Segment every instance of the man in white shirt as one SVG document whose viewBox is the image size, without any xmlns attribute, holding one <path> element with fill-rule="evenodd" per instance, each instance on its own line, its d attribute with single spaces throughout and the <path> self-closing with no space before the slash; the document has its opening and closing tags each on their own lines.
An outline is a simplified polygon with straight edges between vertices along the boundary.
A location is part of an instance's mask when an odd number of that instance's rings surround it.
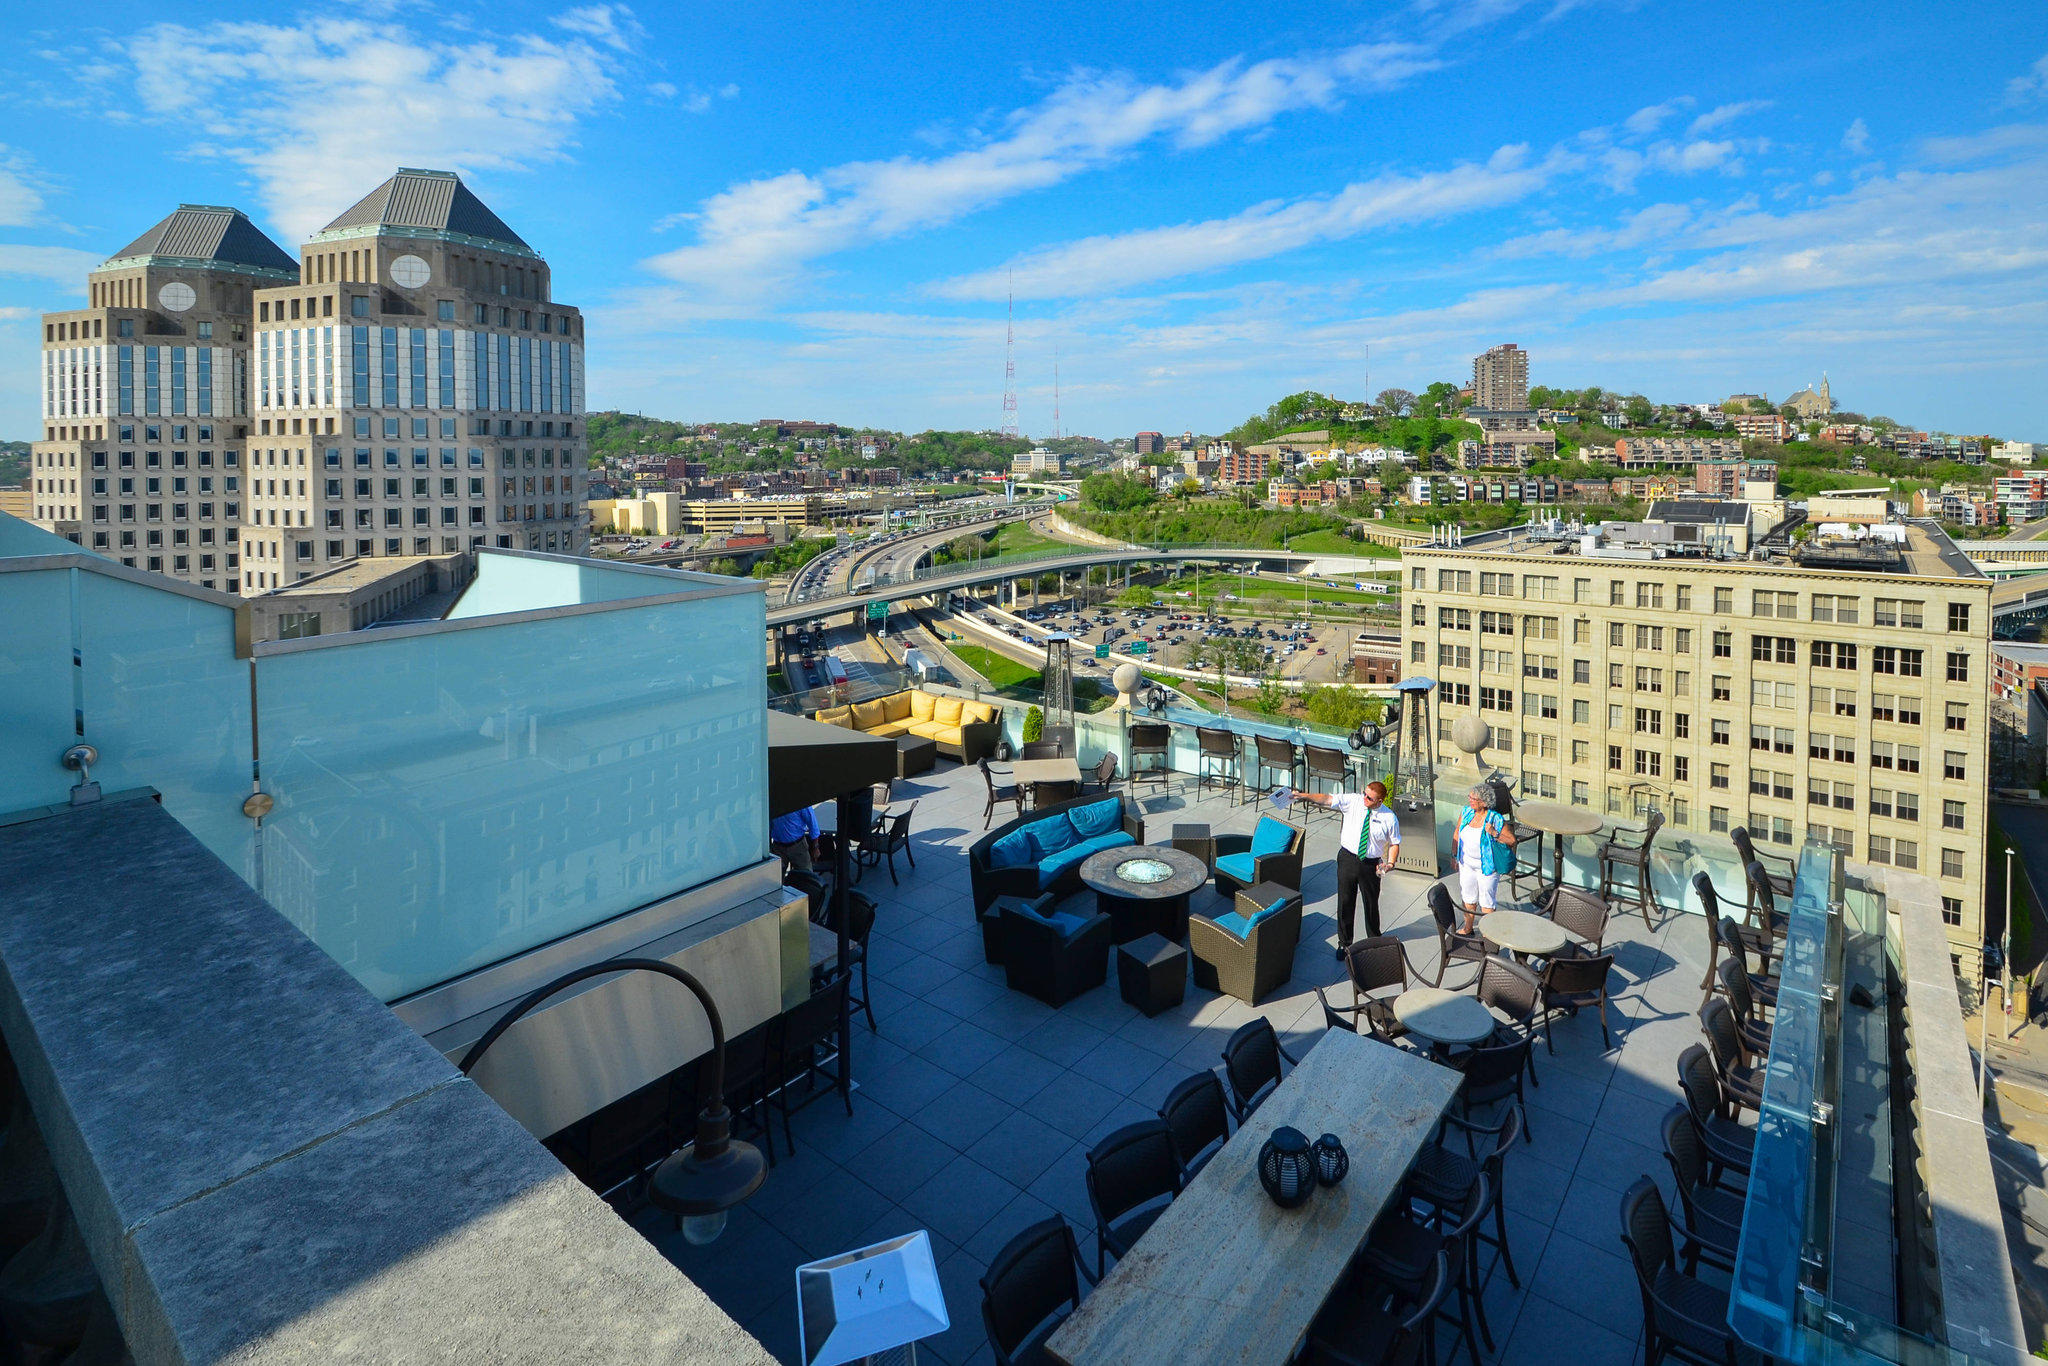
<svg viewBox="0 0 2048 1366">
<path fill-rule="evenodd" d="M 1385 803 L 1386 787 L 1376 780 L 1366 785 L 1362 793 L 1294 793 L 1292 799 L 1338 811 L 1342 817 L 1336 861 L 1337 882 L 1338 958 L 1345 957 L 1353 938 L 1355 903 L 1363 902 L 1365 927 L 1369 937 L 1382 934 L 1379 910 L 1380 877 L 1398 861 L 1401 832 L 1398 817 Z"/>
</svg>

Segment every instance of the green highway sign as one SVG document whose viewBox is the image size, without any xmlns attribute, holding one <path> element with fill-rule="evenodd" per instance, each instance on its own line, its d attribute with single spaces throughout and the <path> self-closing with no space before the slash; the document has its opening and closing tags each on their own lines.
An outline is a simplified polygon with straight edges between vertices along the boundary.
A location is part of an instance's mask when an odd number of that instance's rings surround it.
<svg viewBox="0 0 2048 1366">
<path fill-rule="evenodd" d="M 889 613 L 889 604 L 885 602 L 872 602 L 867 605 L 866 614 L 869 621 L 885 621 Z"/>
<path fill-rule="evenodd" d="M 1109 657 L 1110 651 L 1110 646 L 1106 643 L 1096 644 L 1093 648 L 1093 654 L 1096 659 L 1104 659 Z"/>
<path fill-rule="evenodd" d="M 1149 656 L 1149 644 L 1145 641 L 1139 640 L 1132 643 L 1128 648 L 1127 653 L 1133 656 Z"/>
</svg>

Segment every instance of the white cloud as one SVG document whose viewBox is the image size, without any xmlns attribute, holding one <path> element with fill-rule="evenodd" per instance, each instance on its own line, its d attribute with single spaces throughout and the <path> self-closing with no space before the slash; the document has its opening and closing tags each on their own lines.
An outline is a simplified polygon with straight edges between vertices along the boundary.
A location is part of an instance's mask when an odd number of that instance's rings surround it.
<svg viewBox="0 0 2048 1366">
<path fill-rule="evenodd" d="M 2048 124 L 2012 124 L 1987 129 L 1982 133 L 1923 139 L 1913 149 L 1922 160 L 1939 165 L 1956 165 L 2033 152 L 2048 147 Z"/>
<path fill-rule="evenodd" d="M 103 254 L 68 247 L 0 244 L 0 274 L 24 276 L 54 281 L 66 285 L 77 286 L 87 272 L 98 266 L 104 258 Z"/>
<path fill-rule="evenodd" d="M 147 114 L 192 136 L 187 154 L 236 162 L 254 174 L 264 203 L 291 237 L 310 234 L 401 165 L 480 171 L 523 169 L 565 156 L 580 118 L 615 98 L 615 61 L 581 38 L 562 41 L 537 35 L 400 39 L 392 26 L 350 19 L 314 18 L 294 26 L 225 22 L 198 28 L 167 24 L 146 29 L 127 43 L 137 93 Z M 565 17 L 588 32 L 601 10 L 619 36 L 625 11 L 596 6 Z"/>
<path fill-rule="evenodd" d="M 45 206 L 40 181 L 29 157 L 0 144 L 0 227 L 24 227 L 33 225 L 42 219 Z"/>
<path fill-rule="evenodd" d="M 2018 104 L 2048 96 L 2048 54 L 2044 54 L 2032 64 L 2026 73 L 2011 80 L 2006 88 L 2007 103 Z"/>
<path fill-rule="evenodd" d="M 1858 116 L 1846 129 L 1842 138 L 1842 147 L 1853 155 L 1867 155 L 1869 148 L 1869 132 L 1865 120 Z"/>
<path fill-rule="evenodd" d="M 1542 188 L 1561 167 L 1577 161 L 1558 154 L 1532 165 L 1523 146 L 1499 149 L 1487 162 L 1417 175 L 1390 174 L 1350 185 L 1332 196 L 1261 203 L 1227 218 L 1099 236 L 1024 254 L 991 271 L 939 283 L 933 292 L 957 299 L 1000 299 L 1011 286 L 1024 298 L 1090 296 L 1227 265 L 1262 259 L 1314 243 L 1345 239 L 1377 228 L 1428 221 L 1513 201 Z"/>
<path fill-rule="evenodd" d="M 1248 65 L 1235 59 L 1169 83 L 1142 85 L 1123 74 L 1077 72 L 1042 102 L 1011 113 L 999 134 L 963 151 L 940 157 L 848 163 L 812 174 L 796 171 L 732 186 L 704 202 L 696 212 L 698 242 L 652 259 L 650 267 L 671 279 L 720 289 L 753 290 L 785 278 L 810 260 L 851 247 L 937 226 L 1021 193 L 1048 187 L 1156 141 L 1187 149 L 1266 126 L 1282 114 L 1306 108 L 1333 109 L 1351 92 L 1389 88 L 1435 66 L 1435 59 L 1410 44 L 1368 44 L 1303 58 L 1275 59 Z"/>
<path fill-rule="evenodd" d="M 1750 100 L 1721 105 L 1696 117 L 1687 128 L 1688 137 L 1696 137 L 1749 114 L 1769 109 L 1775 102 L 1768 100 Z"/>
<path fill-rule="evenodd" d="M 1627 133 L 1638 136 L 1647 136 L 1657 131 L 1666 120 L 1691 107 L 1697 101 L 1691 96 L 1679 96 L 1672 99 L 1640 109 L 1623 122 L 1623 127 Z"/>
<path fill-rule="evenodd" d="M 631 51 L 645 36 L 645 30 L 628 7 L 621 5 L 599 4 L 574 9 L 551 19 L 551 23 L 567 31 L 595 41 L 619 51 Z"/>
</svg>

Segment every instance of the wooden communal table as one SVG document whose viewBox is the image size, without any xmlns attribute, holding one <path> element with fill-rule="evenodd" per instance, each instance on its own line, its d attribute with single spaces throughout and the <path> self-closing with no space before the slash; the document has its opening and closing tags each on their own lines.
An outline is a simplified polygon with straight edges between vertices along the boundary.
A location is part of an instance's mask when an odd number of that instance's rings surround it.
<svg viewBox="0 0 2048 1366">
<path fill-rule="evenodd" d="M 1171 1366 L 1287 1363 L 1454 1095 L 1462 1076 L 1422 1057 L 1343 1030 L 1331 1029 L 1208 1164 L 1046 1343 L 1047 1355 L 1062 1366 Z M 1320 1188 L 1303 1207 L 1283 1211 L 1266 1195 L 1256 1173 L 1256 1157 L 1268 1134 L 1290 1124 L 1313 1140 L 1325 1132 L 1339 1136 L 1351 1159 L 1344 1182 Z"/>
</svg>

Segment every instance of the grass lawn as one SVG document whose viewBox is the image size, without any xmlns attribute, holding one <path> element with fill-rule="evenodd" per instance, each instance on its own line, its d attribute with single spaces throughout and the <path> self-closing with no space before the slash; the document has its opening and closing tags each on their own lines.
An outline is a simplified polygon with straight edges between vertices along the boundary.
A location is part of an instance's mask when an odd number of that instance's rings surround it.
<svg viewBox="0 0 2048 1366">
<path fill-rule="evenodd" d="M 1239 594 L 1245 598 L 1269 598 L 1284 599 L 1299 607 L 1304 589 L 1299 582 L 1283 582 L 1246 576 L 1240 585 L 1239 575 L 1209 573 L 1198 576 L 1204 603 L 1221 593 Z M 1344 587 L 1326 588 L 1318 580 L 1309 582 L 1307 595 L 1311 602 L 1377 604 L 1395 605 L 1399 601 L 1396 593 L 1377 594 Z M 1177 581 L 1170 578 L 1160 584 L 1157 589 L 1165 596 L 1177 591 L 1195 592 L 1197 575 L 1186 575 Z M 1357 581 L 1349 575 L 1333 576 L 1332 582 Z"/>
<path fill-rule="evenodd" d="M 989 682 L 992 687 L 999 689 L 1021 686 L 1039 686 L 1041 678 L 1040 671 L 1015 661 L 984 646 L 955 644 L 949 647 L 955 655 Z"/>
<path fill-rule="evenodd" d="M 1352 556 L 1399 559 L 1399 549 L 1370 542 L 1353 541 L 1340 532 L 1332 530 L 1311 532 L 1288 538 L 1288 548 Z"/>
<path fill-rule="evenodd" d="M 1004 524 L 992 539 L 990 553 L 1006 555 L 1063 546 L 1067 543 L 1040 535 L 1031 530 L 1028 521 L 1020 520 Z"/>
</svg>

